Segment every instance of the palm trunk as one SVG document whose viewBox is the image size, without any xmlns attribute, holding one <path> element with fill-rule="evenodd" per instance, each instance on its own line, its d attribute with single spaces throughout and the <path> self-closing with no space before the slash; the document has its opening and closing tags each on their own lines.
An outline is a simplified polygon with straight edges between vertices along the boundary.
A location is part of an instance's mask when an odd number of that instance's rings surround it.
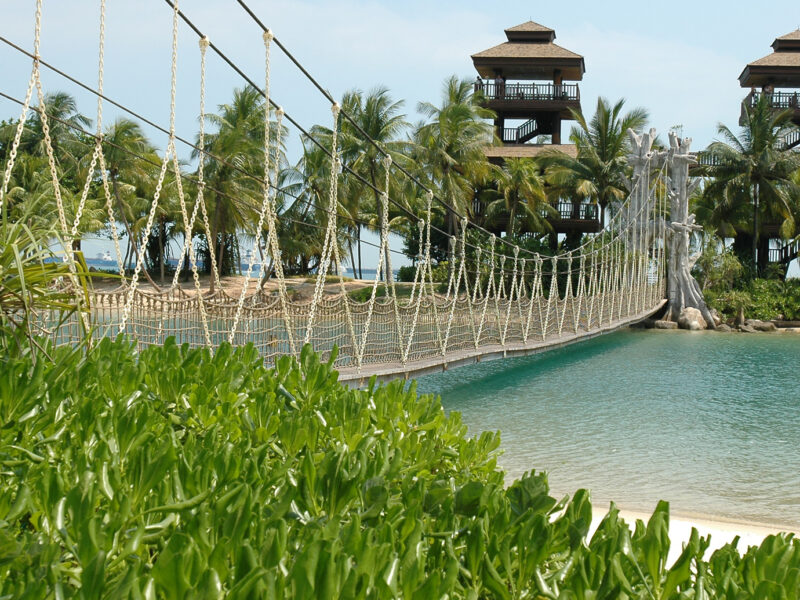
<svg viewBox="0 0 800 600">
<path fill-rule="evenodd" d="M 758 223 L 759 197 L 759 186 L 757 182 L 754 186 L 753 219 L 753 246 L 752 250 L 753 254 L 753 264 L 757 277 L 760 273 L 758 255 L 759 230 Z"/>
<path fill-rule="evenodd" d="M 166 231 L 165 217 L 161 217 L 159 220 L 159 233 L 158 237 L 159 249 L 159 259 L 160 279 L 160 283 L 163 285 L 165 281 L 165 255 L 164 251 L 165 243 Z"/>
<path fill-rule="evenodd" d="M 356 274 L 355 269 L 356 269 L 354 256 L 353 245 L 352 239 L 351 238 L 348 244 L 350 259 L 354 277 L 354 279 Z"/>
<path fill-rule="evenodd" d="M 362 256 L 361 233 L 361 223 L 356 223 L 357 231 L 357 243 L 358 265 L 358 278 L 363 280 L 362 261 Z"/>
<path fill-rule="evenodd" d="M 138 245 L 134 236 L 126 215 L 124 208 L 119 192 L 118 184 L 116 178 L 112 176 L 112 185 L 118 209 L 122 217 L 123 222 L 134 253 L 137 264 L 138 264 L 140 255 Z M 154 282 L 146 268 L 143 268 L 142 270 L 147 280 L 156 290 L 160 290 L 159 286 Z"/>
<path fill-rule="evenodd" d="M 222 250 L 223 244 L 219 244 L 219 228 L 221 217 L 221 203 L 218 198 L 215 198 L 216 202 L 214 214 L 214 221 L 212 227 L 212 232 L 211 236 L 212 240 L 209 240 L 209 256 L 214 251 L 213 244 L 217 244 L 219 252 L 217 262 L 217 274 L 212 273 L 209 291 L 212 294 L 215 290 L 215 277 L 221 277 L 222 273 L 222 265 L 221 261 L 222 257 Z"/>
<path fill-rule="evenodd" d="M 386 224 L 384 223 L 383 212 L 379 195 L 377 191 L 375 174 L 373 169 L 370 169 L 370 175 L 377 209 L 379 217 L 379 223 L 381 231 L 382 232 Z M 386 282 L 389 283 L 392 281 L 392 274 L 389 268 L 389 255 L 388 238 L 387 240 L 387 245 L 383 257 L 383 263 L 386 276 Z"/>
<path fill-rule="evenodd" d="M 129 259 L 131 252 L 131 241 L 130 236 L 127 236 L 126 249 L 126 250 L 123 262 L 123 266 L 126 271 L 128 268 L 129 263 Z"/>
</svg>

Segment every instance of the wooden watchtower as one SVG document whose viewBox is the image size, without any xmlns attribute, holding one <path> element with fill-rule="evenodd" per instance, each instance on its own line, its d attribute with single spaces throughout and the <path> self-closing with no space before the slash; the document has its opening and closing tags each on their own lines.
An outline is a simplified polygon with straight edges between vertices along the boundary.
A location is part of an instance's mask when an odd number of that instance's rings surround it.
<svg viewBox="0 0 800 600">
<path fill-rule="evenodd" d="M 743 106 L 754 106 L 762 96 L 766 97 L 770 105 L 777 110 L 792 110 L 793 122 L 800 127 L 800 28 L 790 33 L 775 39 L 772 45 L 773 52 L 747 65 L 739 76 L 740 86 L 752 89 L 743 102 Z M 787 136 L 783 143 L 786 150 L 800 145 L 800 130 L 796 130 Z"/>
<path fill-rule="evenodd" d="M 585 70 L 583 57 L 554 43 L 555 31 L 532 21 L 504 30 L 508 41 L 471 56 L 480 77 L 476 85 L 484 95 L 485 105 L 497 114 L 495 122 L 498 137 L 506 144 L 523 144 L 541 135 L 551 135 L 551 144 L 561 144 L 561 121 L 573 119 L 570 110 L 580 111 L 580 93 L 577 81 L 581 81 Z"/>
<path fill-rule="evenodd" d="M 774 39 L 772 44 L 773 52 L 746 65 L 739 77 L 740 85 L 745 88 L 749 87 L 750 91 L 742 103 L 742 117 L 739 124 L 743 124 L 745 113 L 744 106 L 753 107 L 763 96 L 775 111 L 791 110 L 793 123 L 799 127 L 788 133 L 783 139 L 782 150 L 789 150 L 800 146 L 800 29 Z M 780 222 L 767 222 L 762 224 L 761 248 L 759 248 L 759 262 L 761 269 L 765 268 L 767 263 L 777 263 L 787 268 L 789 263 L 796 258 L 800 252 L 800 244 L 795 240 L 785 242 L 781 239 Z"/>
<path fill-rule="evenodd" d="M 579 82 L 583 77 L 585 66 L 583 56 L 555 44 L 556 32 L 531 20 L 505 30 L 507 41 L 471 56 L 478 77 L 475 84 L 475 92 L 481 94 L 483 106 L 492 110 L 496 115 L 494 123 L 497 135 L 504 145 L 486 148 L 487 159 L 496 164 L 501 164 L 508 158 L 532 158 L 546 150 L 557 150 L 576 157 L 576 147 L 571 144 L 562 144 L 562 121 L 573 120 L 573 111 L 581 112 Z M 557 208 L 560 216 L 549 220 L 557 233 L 598 231 L 601 227 L 596 205 L 585 203 L 559 202 Z M 490 229 L 502 231 L 505 223 L 485 223 Z M 536 143 L 540 136 L 549 136 L 549 143 Z M 476 206 L 474 212 L 481 213 L 481 207 Z"/>
</svg>

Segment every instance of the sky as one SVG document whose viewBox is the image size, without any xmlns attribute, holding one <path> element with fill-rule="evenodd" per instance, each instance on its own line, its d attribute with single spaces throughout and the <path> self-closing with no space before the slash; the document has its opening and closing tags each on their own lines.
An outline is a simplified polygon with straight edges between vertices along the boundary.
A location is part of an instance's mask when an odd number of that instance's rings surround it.
<svg viewBox="0 0 800 600">
<path fill-rule="evenodd" d="M 335 98 L 348 90 L 386 86 L 394 98 L 404 100 L 403 110 L 412 124 L 422 119 L 415 109 L 419 101 L 439 102 L 444 80 L 453 74 L 473 80 L 476 74 L 469 55 L 505 41 L 504 29 L 531 19 L 556 30 L 556 43 L 585 57 L 586 72 L 580 86 L 584 114 L 592 115 L 598 96 L 625 100 L 627 107 L 645 107 L 650 113 L 650 124 L 663 134 L 671 127 L 682 126 L 683 135 L 693 138 L 693 148 L 702 148 L 715 139 L 718 122 L 736 128 L 742 99 L 746 93 L 736 79 L 746 64 L 771 52 L 772 39 L 800 27 L 800 7 L 796 1 L 774 0 L 759 6 L 738 1 L 602 2 L 479 1 L 288 0 L 248 0 L 249 6 L 280 40 Z M 105 72 L 105 94 L 160 124 L 168 126 L 172 13 L 163 0 L 107 0 Z M 93 87 L 97 81 L 99 0 L 44 0 L 41 57 Z M 235 0 L 181 0 L 180 9 L 251 78 L 260 83 L 264 80 L 264 49 L 260 30 Z M 305 128 L 317 123 L 330 124 L 329 103 L 274 46 L 271 64 L 272 97 Z M 179 33 L 179 68 L 176 113 L 177 134 L 195 139 L 199 106 L 199 52 L 196 35 L 181 23 Z M 34 0 L 1 0 L 0 34 L 30 51 L 33 41 Z M 0 91 L 22 99 L 30 71 L 30 60 L 0 43 Z M 244 81 L 219 59 L 209 54 L 207 74 L 207 108 L 226 102 Z M 93 117 L 97 100 L 49 71 L 42 71 L 45 91 L 65 90 L 75 95 L 83 112 Z M 18 106 L 0 97 L 0 119 L 19 116 Z M 155 144 L 163 148 L 167 137 L 151 129 L 148 133 Z M 298 132 L 292 129 L 289 150 L 297 158 Z M 106 105 L 103 119 L 107 124 L 121 112 Z M 376 253 L 366 248 L 365 265 L 374 266 Z M 182 158 L 188 158 L 188 149 L 178 148 Z M 561 135 L 569 135 L 566 123 Z"/>
</svg>

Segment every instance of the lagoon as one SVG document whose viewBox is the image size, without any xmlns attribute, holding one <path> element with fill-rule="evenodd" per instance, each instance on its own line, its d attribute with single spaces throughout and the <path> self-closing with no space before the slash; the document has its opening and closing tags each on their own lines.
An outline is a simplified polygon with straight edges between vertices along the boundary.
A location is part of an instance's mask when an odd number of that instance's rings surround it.
<svg viewBox="0 0 800 600">
<path fill-rule="evenodd" d="M 605 506 L 612 500 L 631 510 L 651 511 L 660 498 L 670 501 L 673 514 L 772 524 L 797 530 L 800 523 L 800 335 L 789 333 L 747 335 L 731 333 L 627 330 L 536 356 L 487 362 L 419 378 L 419 392 L 440 394 L 446 411 L 459 411 L 471 432 L 501 430 L 503 456 L 499 459 L 510 480 L 531 469 L 548 471 L 552 490 L 558 495 L 583 487 L 591 489 L 595 506 Z"/>
</svg>

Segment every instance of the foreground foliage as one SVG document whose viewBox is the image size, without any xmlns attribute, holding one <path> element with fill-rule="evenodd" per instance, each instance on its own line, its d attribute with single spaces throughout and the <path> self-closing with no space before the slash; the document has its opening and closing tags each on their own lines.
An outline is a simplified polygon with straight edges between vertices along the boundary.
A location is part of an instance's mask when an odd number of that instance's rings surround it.
<svg viewBox="0 0 800 600">
<path fill-rule="evenodd" d="M 488 432 L 469 439 L 457 413 L 445 414 L 437 400 L 405 389 L 401 382 L 356 392 L 337 384 L 336 373 L 306 348 L 299 363 L 284 357 L 272 373 L 263 367 L 254 349 L 188 350 L 172 343 L 137 354 L 127 342 L 105 340 L 87 354 L 60 348 L 51 361 L 33 361 L 29 352 L 3 358 L 0 375 L 0 597 L 5 598 L 337 598 L 709 598 L 797 598 L 800 587 L 800 544 L 789 535 L 772 536 L 742 556 L 730 545 L 701 560 L 708 543 L 695 533 L 676 562 L 668 567 L 668 507 L 661 502 L 647 525 L 638 521 L 632 534 L 613 507 L 590 540 L 591 505 L 587 491 L 560 502 L 549 496 L 546 475 L 529 474 L 505 489 L 503 472 L 495 466 L 500 435 Z"/>
</svg>

